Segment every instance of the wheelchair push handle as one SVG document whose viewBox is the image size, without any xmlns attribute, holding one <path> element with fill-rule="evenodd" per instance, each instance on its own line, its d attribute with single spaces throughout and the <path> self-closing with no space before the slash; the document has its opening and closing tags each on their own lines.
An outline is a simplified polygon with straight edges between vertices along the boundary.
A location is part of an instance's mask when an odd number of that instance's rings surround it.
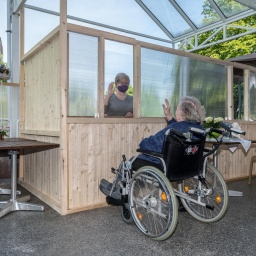
<svg viewBox="0 0 256 256">
<path fill-rule="evenodd" d="M 230 124 L 226 122 L 221 122 L 220 125 L 220 127 L 224 129 L 230 133 L 233 133 L 231 132 L 238 134 L 245 135 L 246 133 L 246 132 L 235 128 Z"/>
</svg>

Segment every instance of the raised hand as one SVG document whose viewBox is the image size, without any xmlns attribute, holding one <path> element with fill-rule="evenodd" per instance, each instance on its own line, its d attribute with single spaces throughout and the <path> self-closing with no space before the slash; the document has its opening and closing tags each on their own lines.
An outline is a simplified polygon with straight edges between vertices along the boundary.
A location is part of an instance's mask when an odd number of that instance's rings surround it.
<svg viewBox="0 0 256 256">
<path fill-rule="evenodd" d="M 163 110 L 164 113 L 168 121 L 172 119 L 171 110 L 171 109 L 168 99 L 165 99 L 165 104 L 162 104 Z"/>
<path fill-rule="evenodd" d="M 111 96 L 114 92 L 114 82 L 111 82 L 108 87 L 108 95 L 110 95 Z"/>
</svg>

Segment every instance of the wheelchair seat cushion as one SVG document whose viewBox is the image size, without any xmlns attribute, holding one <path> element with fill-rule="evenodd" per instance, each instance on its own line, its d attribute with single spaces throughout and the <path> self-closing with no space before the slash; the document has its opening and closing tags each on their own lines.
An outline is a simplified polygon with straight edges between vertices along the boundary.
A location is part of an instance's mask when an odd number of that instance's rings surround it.
<svg viewBox="0 0 256 256">
<path fill-rule="evenodd" d="M 132 169 L 135 171 L 141 168 L 142 167 L 147 166 L 151 166 L 155 167 L 160 170 L 163 171 L 163 167 L 161 163 L 158 164 L 154 162 L 144 159 L 138 157 L 132 164 Z"/>
</svg>

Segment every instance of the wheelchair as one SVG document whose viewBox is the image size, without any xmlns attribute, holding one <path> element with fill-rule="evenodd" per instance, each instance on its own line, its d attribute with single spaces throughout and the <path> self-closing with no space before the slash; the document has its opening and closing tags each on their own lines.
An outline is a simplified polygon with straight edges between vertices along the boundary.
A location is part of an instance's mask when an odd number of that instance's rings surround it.
<svg viewBox="0 0 256 256">
<path fill-rule="evenodd" d="M 220 172 L 208 161 L 208 157 L 216 152 L 222 142 L 223 137 L 229 135 L 233 132 L 245 134 L 243 131 L 232 131 L 232 126 L 223 122 L 222 129 L 209 128 L 205 131 L 200 129 L 192 128 L 187 133 L 183 133 L 177 130 L 170 129 L 166 132 L 163 146 L 162 153 L 158 153 L 139 149 L 134 157 L 127 161 L 125 155 L 122 156 L 122 161 L 117 169 L 112 168 L 112 172 L 116 174 L 113 184 L 104 179 L 101 180 L 99 187 L 101 192 L 105 194 L 107 203 L 111 205 L 121 205 L 121 216 L 125 223 L 130 224 L 134 222 L 141 232 L 154 240 L 166 240 L 173 234 L 176 228 L 178 217 L 178 198 L 181 203 L 189 214 L 199 221 L 207 223 L 217 222 L 224 217 L 228 207 L 229 198 L 227 186 Z M 214 137 L 215 142 L 212 148 L 205 148 L 206 137 L 214 133 L 220 133 L 219 139 Z M 159 163 L 152 161 L 143 160 L 140 156 L 146 156 L 152 159 L 158 159 Z M 177 184 L 176 188 L 173 187 L 172 183 Z"/>
</svg>

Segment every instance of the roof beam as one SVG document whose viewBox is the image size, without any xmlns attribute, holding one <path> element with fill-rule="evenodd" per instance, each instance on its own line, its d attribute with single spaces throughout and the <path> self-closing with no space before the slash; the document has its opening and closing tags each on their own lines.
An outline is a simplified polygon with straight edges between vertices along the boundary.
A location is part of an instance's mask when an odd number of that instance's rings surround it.
<svg viewBox="0 0 256 256">
<path fill-rule="evenodd" d="M 228 25 L 223 25 L 223 26 L 218 28 L 215 32 L 215 33 L 208 37 L 205 41 L 198 45 L 193 46 L 191 43 L 189 43 L 192 48 L 188 50 L 186 47 L 185 51 L 192 52 L 196 50 L 202 49 L 213 45 L 218 44 L 235 39 L 249 34 L 256 33 L 256 28 L 248 27 L 250 28 L 246 27 L 239 26 L 239 28 L 242 28 L 248 31 L 241 33 L 234 36 L 228 37 L 226 35 L 226 30 L 228 27 L 235 28 L 236 28 L 236 26 Z M 206 43 L 210 40 L 221 30 L 222 30 L 223 36 L 224 37 L 220 40 L 212 42 Z M 190 42 L 191 37 L 187 38 L 178 43 L 180 44 L 179 49 L 182 49 L 182 46 L 187 46 L 187 42 Z M 197 34 L 193 36 L 195 36 L 195 40 L 198 41 L 198 38 L 199 34 Z"/>
<path fill-rule="evenodd" d="M 142 2 L 141 0 L 135 0 L 137 3 L 147 14 L 157 25 L 158 26 L 159 26 L 162 31 L 172 40 L 175 38 L 173 36 L 165 27 L 153 14 Z"/>
<path fill-rule="evenodd" d="M 112 26 L 84 19 L 69 15 L 67 15 L 68 20 L 69 19 L 78 21 L 97 26 L 102 27 L 113 30 L 125 33 L 134 35 L 159 41 L 172 44 L 172 41 L 157 37 L 140 33 L 135 32 L 133 31 L 127 30 Z M 25 4 L 24 6 L 25 8 L 46 13 L 57 16 L 60 16 L 60 13 L 37 7 Z"/>
<path fill-rule="evenodd" d="M 217 5 L 213 0 L 208 0 L 208 1 L 213 8 L 216 12 L 222 21 L 225 21 L 226 19 L 226 18 L 220 9 Z"/>
<path fill-rule="evenodd" d="M 217 29 L 222 26 L 226 24 L 226 25 L 242 19 L 253 15 L 256 15 L 256 11 L 252 10 L 247 10 L 249 11 L 246 11 L 237 15 L 234 16 L 236 17 L 231 17 L 226 19 L 225 23 L 222 22 L 224 21 L 220 21 L 202 28 L 197 30 L 197 32 L 196 33 L 190 32 L 185 35 L 180 36 L 175 38 L 174 41 L 174 43 L 177 43 L 185 39 L 189 38 L 198 34 L 206 32 Z"/>
<path fill-rule="evenodd" d="M 198 28 L 194 25 L 194 24 L 188 17 L 185 13 L 180 7 L 174 0 L 169 0 L 169 1 L 177 11 L 188 24 L 194 32 L 196 32 Z"/>
</svg>

